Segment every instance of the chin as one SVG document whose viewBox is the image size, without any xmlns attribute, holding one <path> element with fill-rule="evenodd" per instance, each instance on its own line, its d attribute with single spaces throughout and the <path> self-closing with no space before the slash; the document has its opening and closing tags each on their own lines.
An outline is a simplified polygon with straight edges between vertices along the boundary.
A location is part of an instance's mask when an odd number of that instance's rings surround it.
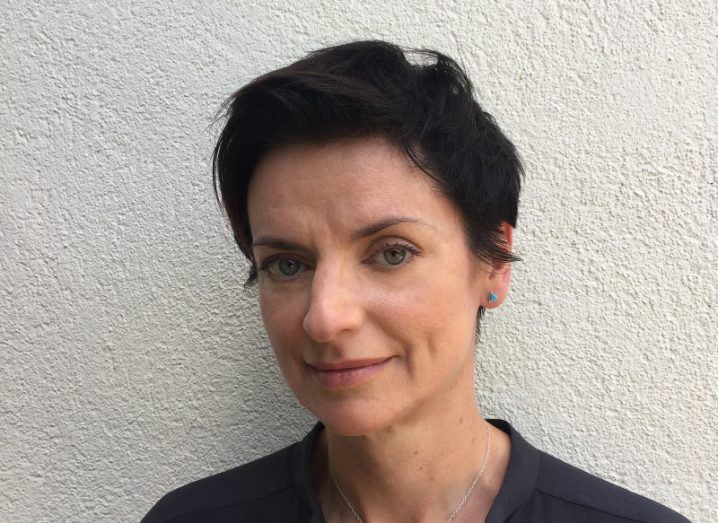
<svg viewBox="0 0 718 523">
<path fill-rule="evenodd" d="M 319 407 L 315 405 L 305 407 L 317 417 L 330 432 L 343 436 L 363 436 L 383 429 L 392 424 L 394 417 L 391 412 L 386 409 L 386 405 L 380 410 L 367 405 L 348 405 L 343 402 L 333 406 L 323 405 Z"/>
</svg>

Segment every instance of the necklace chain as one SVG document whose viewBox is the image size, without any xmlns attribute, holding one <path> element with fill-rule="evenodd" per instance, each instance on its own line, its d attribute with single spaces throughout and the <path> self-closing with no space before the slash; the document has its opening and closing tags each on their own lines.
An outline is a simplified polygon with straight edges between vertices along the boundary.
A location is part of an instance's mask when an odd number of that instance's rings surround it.
<svg viewBox="0 0 718 523">
<path fill-rule="evenodd" d="M 484 422 L 487 438 L 487 444 L 482 464 L 478 472 L 472 481 L 468 489 L 459 503 L 447 520 L 446 523 L 452 522 L 460 510 L 461 510 L 468 499 L 478 480 L 485 470 L 488 462 L 491 439 L 491 435 L 489 430 L 488 423 L 485 419 Z M 339 493 L 359 523 L 364 523 L 363 520 L 356 511 L 340 487 L 335 477 L 330 461 L 328 461 L 330 475 Z"/>
</svg>

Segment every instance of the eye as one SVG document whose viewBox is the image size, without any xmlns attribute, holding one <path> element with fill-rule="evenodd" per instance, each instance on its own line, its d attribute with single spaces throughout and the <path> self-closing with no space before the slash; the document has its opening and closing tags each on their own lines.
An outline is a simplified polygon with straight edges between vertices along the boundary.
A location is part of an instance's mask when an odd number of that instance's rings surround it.
<svg viewBox="0 0 718 523">
<path fill-rule="evenodd" d="M 407 264 L 413 261 L 414 257 L 420 255 L 418 249 L 409 243 L 401 242 L 393 242 L 383 246 L 375 255 L 381 255 L 380 259 L 387 262 L 387 265 L 379 263 L 385 267 L 396 267 Z M 407 259 L 407 252 L 411 253 L 411 255 L 406 263 L 403 261 Z"/>
<path fill-rule="evenodd" d="M 304 265 L 302 262 L 291 258 L 271 258 L 263 263 L 259 270 L 267 273 L 272 279 L 279 280 L 289 280 L 294 279 L 294 276 L 299 273 L 300 267 Z M 277 269 L 277 273 L 269 269 L 276 265 Z"/>
</svg>

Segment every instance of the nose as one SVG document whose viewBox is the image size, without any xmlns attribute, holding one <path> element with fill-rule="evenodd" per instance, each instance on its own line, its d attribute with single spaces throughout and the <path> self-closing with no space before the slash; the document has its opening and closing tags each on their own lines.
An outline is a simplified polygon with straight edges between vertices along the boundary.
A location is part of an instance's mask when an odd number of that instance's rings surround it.
<svg viewBox="0 0 718 523">
<path fill-rule="evenodd" d="M 303 327 L 306 333 L 317 343 L 328 343 L 334 341 L 342 332 L 356 330 L 362 322 L 363 312 L 351 271 L 343 269 L 340 265 L 318 264 L 315 268 L 308 301 L 307 310 L 303 322 Z"/>
</svg>

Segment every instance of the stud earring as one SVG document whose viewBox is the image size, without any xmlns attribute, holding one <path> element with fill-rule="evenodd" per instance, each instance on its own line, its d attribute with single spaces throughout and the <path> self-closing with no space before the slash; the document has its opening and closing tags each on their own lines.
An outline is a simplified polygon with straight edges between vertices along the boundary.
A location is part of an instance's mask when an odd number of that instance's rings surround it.
<svg viewBox="0 0 718 523">
<path fill-rule="evenodd" d="M 491 291 L 489 295 L 489 303 L 491 303 L 497 300 L 497 296 Z"/>
</svg>

